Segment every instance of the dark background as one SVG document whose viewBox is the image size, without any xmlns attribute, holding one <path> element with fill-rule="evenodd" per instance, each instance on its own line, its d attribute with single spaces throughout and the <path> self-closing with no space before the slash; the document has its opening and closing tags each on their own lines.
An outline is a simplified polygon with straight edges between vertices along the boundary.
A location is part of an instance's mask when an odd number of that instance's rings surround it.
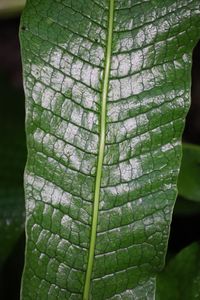
<svg viewBox="0 0 200 300">
<path fill-rule="evenodd" d="M 20 56 L 20 52 L 18 35 L 19 21 L 19 17 L 15 18 L 0 20 L 0 93 L 1 97 L 0 124 L 0 140 L 4 141 L 6 136 L 6 144 L 12 151 L 3 151 L 4 143 L 1 142 L 1 160 L 5 162 L 8 161 L 8 165 L 4 165 L 4 170 L 0 169 L 0 185 L 6 178 L 10 184 L 17 185 L 23 194 L 23 173 L 26 157 L 26 151 L 24 127 L 24 106 L 25 108 L 22 79 L 22 72 Z M 12 252 L 0 270 L 0 299 L 5 300 L 19 300 L 20 283 L 23 266 L 24 256 L 24 246 L 25 242 L 24 233 L 22 233 Z M 198 43 L 193 52 L 192 81 L 191 95 L 192 97 L 192 104 L 186 121 L 186 125 L 183 137 L 183 140 L 192 143 L 200 144 L 200 43 Z M 191 215 L 174 214 L 171 229 L 169 244 L 169 254 L 177 253 L 181 249 L 192 242 L 200 239 L 200 215 L 198 212 Z M 178 202 L 182 201 L 184 199 L 178 199 Z M 24 209 L 24 203 L 21 208 Z M 5 245 L 0 245 L 1 248 Z"/>
</svg>

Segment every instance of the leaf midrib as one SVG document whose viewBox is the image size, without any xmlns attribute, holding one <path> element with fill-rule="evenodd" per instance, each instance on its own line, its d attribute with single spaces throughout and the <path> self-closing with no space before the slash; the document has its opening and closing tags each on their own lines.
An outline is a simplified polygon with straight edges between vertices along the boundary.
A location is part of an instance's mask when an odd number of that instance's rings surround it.
<svg viewBox="0 0 200 300">
<path fill-rule="evenodd" d="M 94 196 L 92 223 L 90 242 L 89 252 L 88 257 L 88 261 L 84 286 L 83 300 L 88 300 L 90 291 L 91 279 L 93 267 L 95 249 L 98 217 L 100 194 L 102 170 L 104 154 L 106 135 L 106 115 L 107 109 L 106 111 L 108 92 L 110 71 L 112 50 L 113 20 L 114 22 L 114 0 L 109 0 L 108 28 L 107 37 L 106 52 L 104 72 L 103 79 L 102 90 L 101 105 L 101 109 L 100 116 L 101 114 L 100 125 L 100 132 L 99 145 L 97 167 Z"/>
</svg>

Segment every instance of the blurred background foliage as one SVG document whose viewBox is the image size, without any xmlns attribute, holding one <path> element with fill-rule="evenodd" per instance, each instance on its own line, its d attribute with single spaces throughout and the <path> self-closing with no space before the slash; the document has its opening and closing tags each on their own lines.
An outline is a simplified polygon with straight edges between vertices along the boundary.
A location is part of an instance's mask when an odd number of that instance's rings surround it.
<svg viewBox="0 0 200 300">
<path fill-rule="evenodd" d="M 26 145 L 24 124 L 25 114 L 25 105 L 22 80 L 22 73 L 18 32 L 20 14 L 26 0 L 0 0 L 0 95 L 1 99 L 0 122 L 0 234 L 0 299 L 9 300 L 18 300 L 20 291 L 20 283 L 24 259 L 24 247 L 25 243 L 24 224 L 25 214 L 23 184 L 23 173 L 26 160 Z M 197 264 L 195 263 L 200 252 L 198 244 L 193 244 L 184 250 L 176 257 L 171 260 L 168 260 L 174 256 L 185 247 L 200 240 L 200 121 L 200 41 L 193 50 L 192 83 L 191 92 L 192 104 L 187 117 L 185 129 L 183 136 L 183 156 L 181 170 L 178 183 L 179 193 L 175 208 L 171 229 L 167 259 L 169 263 L 158 281 L 160 286 L 159 290 L 162 300 L 166 297 L 162 297 L 166 292 L 166 282 L 169 278 L 169 274 L 174 274 L 169 281 L 167 288 L 174 292 L 174 278 L 178 276 L 172 271 L 178 268 L 183 276 L 181 279 L 187 281 L 184 276 L 184 269 L 180 266 L 190 255 L 191 265 L 185 273 L 193 270 Z"/>
<path fill-rule="evenodd" d="M 24 122 L 24 97 L 22 79 L 19 42 L 18 38 L 19 16 L 25 1 L 12 0 L 0 0 L 0 96 L 1 100 L 0 103 L 1 107 L 0 112 L 0 203 L 0 293 L 0 299 L 19 299 L 19 292 L 21 275 L 23 266 L 24 246 L 24 203 L 23 180 L 23 172 L 26 159 L 26 148 Z"/>
</svg>

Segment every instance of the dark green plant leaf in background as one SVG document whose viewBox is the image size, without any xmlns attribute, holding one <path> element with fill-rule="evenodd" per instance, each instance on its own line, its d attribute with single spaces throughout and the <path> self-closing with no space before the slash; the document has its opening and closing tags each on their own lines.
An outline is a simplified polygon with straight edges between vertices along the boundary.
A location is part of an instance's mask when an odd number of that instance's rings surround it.
<svg viewBox="0 0 200 300">
<path fill-rule="evenodd" d="M 26 152 L 23 116 L 24 96 L 19 91 L 12 87 L 7 78 L 0 73 L 1 108 L 0 113 L 0 139 L 1 143 L 0 152 L 0 246 L 0 264 L 1 266 L 12 250 L 13 247 L 22 233 L 24 228 L 24 202 L 23 179 L 23 174 L 26 157 Z"/>
<path fill-rule="evenodd" d="M 183 198 L 179 196 L 176 201 L 176 203 L 174 209 L 174 214 L 178 216 L 179 215 L 185 216 L 194 215 L 200 214 L 200 203 L 195 201 L 193 201 Z"/>
<path fill-rule="evenodd" d="M 200 297 L 200 246 L 197 242 L 184 249 L 170 261 L 166 268 L 158 277 L 157 281 L 157 285 L 156 300 L 172 300 L 170 299 L 179 300 L 181 299 L 186 300 L 191 299 L 189 300 L 199 299 Z"/>
<path fill-rule="evenodd" d="M 183 143 L 183 154 L 181 167 L 179 176 L 178 181 L 178 190 L 180 195 L 187 199 L 200 202 L 200 147 L 196 145 Z"/>
<path fill-rule="evenodd" d="M 24 229 L 24 203 L 23 192 L 18 190 L 10 190 L 9 192 L 1 189 L 0 200 L 0 243 L 2 246 L 0 249 L 0 264 L 1 266 L 11 252 L 15 244 L 21 235 Z"/>
<path fill-rule="evenodd" d="M 192 51 L 200 35 L 199 1 L 140 1 L 45 0 L 41 1 L 29 0 L 25 9 L 21 23 L 21 41 L 26 99 L 26 120 L 28 151 L 28 157 L 25 180 L 27 231 L 26 262 L 24 272 L 22 290 L 22 299 L 154 299 L 157 272 L 163 268 L 166 251 L 172 212 L 177 192 L 176 185 L 181 156 L 181 136 L 184 120 L 189 104 L 191 63 Z"/>
</svg>

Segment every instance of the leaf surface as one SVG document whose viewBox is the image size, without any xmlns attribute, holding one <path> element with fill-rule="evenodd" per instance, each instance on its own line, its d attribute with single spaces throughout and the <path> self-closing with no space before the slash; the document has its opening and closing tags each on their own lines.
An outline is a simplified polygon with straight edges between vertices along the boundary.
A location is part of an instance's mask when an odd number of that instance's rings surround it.
<svg viewBox="0 0 200 300">
<path fill-rule="evenodd" d="M 21 39 L 26 99 L 26 120 L 28 152 L 25 180 L 27 232 L 26 262 L 24 272 L 22 290 L 22 299 L 154 299 L 156 273 L 163 267 L 166 250 L 172 211 L 177 193 L 176 184 L 181 158 L 181 133 L 189 102 L 190 76 L 192 50 L 197 41 L 200 30 L 199 9 L 199 1 L 168 1 L 164 4 L 160 1 L 109 1 L 29 0 L 23 15 L 21 25 Z"/>
</svg>

